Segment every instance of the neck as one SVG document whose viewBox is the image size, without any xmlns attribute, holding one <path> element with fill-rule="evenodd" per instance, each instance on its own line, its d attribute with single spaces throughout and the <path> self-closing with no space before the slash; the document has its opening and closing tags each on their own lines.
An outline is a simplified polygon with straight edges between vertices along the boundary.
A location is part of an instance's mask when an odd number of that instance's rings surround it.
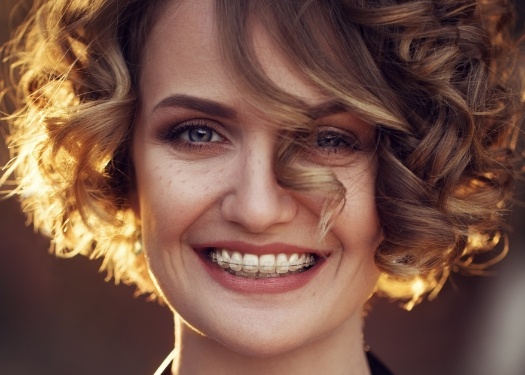
<svg viewBox="0 0 525 375">
<path fill-rule="evenodd" d="M 335 331 L 313 342 L 288 352 L 268 357 L 257 357 L 244 355 L 233 351 L 213 340 L 195 331 L 176 315 L 175 320 L 175 347 L 176 355 L 172 368 L 172 373 L 178 375 L 185 375 L 192 374 L 205 375 L 212 374 L 216 375 L 249 373 L 251 375 L 273 374 L 277 375 L 294 373 L 309 374 L 329 373 L 335 375 L 370 375 L 362 340 L 362 322 L 360 317 L 346 322 Z"/>
</svg>

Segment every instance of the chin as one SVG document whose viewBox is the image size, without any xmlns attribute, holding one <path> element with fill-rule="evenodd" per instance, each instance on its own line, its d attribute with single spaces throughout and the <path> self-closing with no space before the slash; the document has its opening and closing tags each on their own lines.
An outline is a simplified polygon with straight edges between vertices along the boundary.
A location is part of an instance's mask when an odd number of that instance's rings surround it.
<svg viewBox="0 0 525 375">
<path fill-rule="evenodd" d="M 293 327 L 289 324 L 278 324 L 275 320 L 272 325 L 268 320 L 262 320 L 269 323 L 260 324 L 255 330 L 249 321 L 235 327 L 232 325 L 224 329 L 224 326 L 220 327 L 214 327 L 208 326 L 203 328 L 200 332 L 204 332 L 203 336 L 210 341 L 211 346 L 220 351 L 226 350 L 235 353 L 240 356 L 255 358 L 263 358 L 276 357 L 290 353 L 296 350 L 303 349 L 317 342 L 331 333 L 329 332 L 316 332 L 312 330 L 316 324 L 309 324 L 307 329 L 304 324 L 300 327 Z M 283 329 L 283 327 L 291 327 L 288 329 Z"/>
<path fill-rule="evenodd" d="M 238 354 L 238 355 L 255 358 L 262 358 L 260 359 L 275 357 L 289 353 L 308 344 L 305 339 L 299 340 L 292 338 L 284 338 L 280 336 L 268 335 L 252 336 L 241 338 L 233 338 L 229 337 L 223 340 L 217 341 L 217 343 L 225 348 Z"/>
</svg>

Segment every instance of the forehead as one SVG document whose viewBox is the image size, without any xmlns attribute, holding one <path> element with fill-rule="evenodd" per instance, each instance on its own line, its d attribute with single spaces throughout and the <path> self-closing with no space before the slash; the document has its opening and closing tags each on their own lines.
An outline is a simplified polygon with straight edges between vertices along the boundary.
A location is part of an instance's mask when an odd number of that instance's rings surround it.
<svg viewBox="0 0 525 375">
<path fill-rule="evenodd" d="M 236 76 L 243 73 L 234 71 L 224 63 L 219 46 L 218 34 L 219 30 L 215 13 L 214 0 L 184 0 L 182 1 L 169 1 L 162 10 L 154 24 L 143 51 L 140 85 L 141 97 L 150 103 L 158 102 L 164 96 L 176 93 L 180 94 L 197 95 L 208 99 L 225 98 L 235 100 L 242 95 L 237 89 Z M 307 102 L 319 102 L 324 98 L 306 79 L 296 72 L 293 65 L 278 52 L 262 26 L 255 19 L 250 26 L 253 34 L 253 43 L 256 56 L 265 74 L 281 89 Z"/>
</svg>

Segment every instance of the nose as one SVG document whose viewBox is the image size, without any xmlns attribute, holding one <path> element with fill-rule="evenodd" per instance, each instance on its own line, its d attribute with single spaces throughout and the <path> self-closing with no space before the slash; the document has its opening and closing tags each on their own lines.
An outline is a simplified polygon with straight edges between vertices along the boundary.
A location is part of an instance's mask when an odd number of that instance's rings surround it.
<svg viewBox="0 0 525 375">
<path fill-rule="evenodd" d="M 232 177 L 230 192 L 226 195 L 222 203 L 221 210 L 224 219 L 239 224 L 247 231 L 253 233 L 262 233 L 276 225 L 283 224 L 291 221 L 297 214 L 297 204 L 291 192 L 281 187 L 277 182 L 273 166 L 272 153 L 263 151 L 260 146 L 257 150 L 253 150 L 239 160 L 239 167 Z"/>
</svg>

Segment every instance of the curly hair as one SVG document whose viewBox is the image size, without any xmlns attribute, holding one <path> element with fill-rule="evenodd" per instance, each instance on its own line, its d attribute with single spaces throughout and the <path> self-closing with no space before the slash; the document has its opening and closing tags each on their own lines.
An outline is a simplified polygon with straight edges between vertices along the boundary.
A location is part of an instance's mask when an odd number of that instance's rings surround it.
<svg viewBox="0 0 525 375">
<path fill-rule="evenodd" d="M 517 71 L 517 42 L 512 38 L 513 8 L 507 0 L 373 0 L 237 1 L 217 0 L 218 36 L 225 61 L 249 99 L 265 106 L 290 137 L 283 137 L 278 149 L 275 171 L 279 184 L 292 190 L 324 190 L 328 197 L 320 219 L 321 234 L 328 231 L 345 199 L 345 190 L 330 170 L 301 168 L 295 162 L 302 146 L 300 134 L 311 134 L 312 122 L 297 99 L 279 89 L 263 72 L 253 47 L 253 20 L 258 22 L 293 66 L 319 90 L 376 127 L 376 151 L 377 159 L 376 202 L 384 239 L 375 252 L 375 262 L 383 274 L 377 289 L 391 297 L 409 299 L 409 309 L 427 292 L 437 293 L 451 271 L 457 267 L 475 268 L 474 256 L 493 250 L 499 241 L 519 157 L 517 146 L 523 109 L 521 79 Z M 36 1 L 29 17 L 3 52 L 11 66 L 11 80 L 17 89 L 14 99 L 19 110 L 8 117 L 11 127 L 9 142 L 14 156 L 3 179 L 14 174 L 24 209 L 42 232 L 51 237 L 54 251 L 63 256 L 79 254 L 104 258 L 103 266 L 116 281 L 135 283 L 141 293 L 157 293 L 148 274 L 143 254 L 136 251 L 140 223 L 129 203 L 134 190 L 133 168 L 128 152 L 139 95 L 137 85 L 140 72 L 142 48 L 165 0 Z"/>
</svg>

